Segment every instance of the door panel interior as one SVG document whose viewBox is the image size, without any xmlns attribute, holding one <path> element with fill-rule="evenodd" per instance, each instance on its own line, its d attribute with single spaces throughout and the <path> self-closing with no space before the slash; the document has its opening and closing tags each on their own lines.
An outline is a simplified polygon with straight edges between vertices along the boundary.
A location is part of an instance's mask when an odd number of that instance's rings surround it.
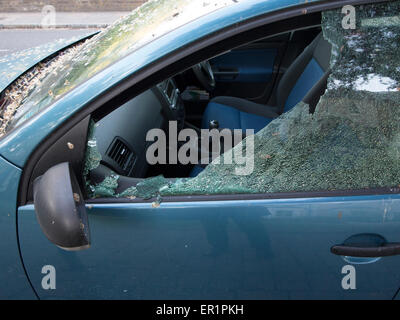
<svg viewBox="0 0 400 320">
<path fill-rule="evenodd" d="M 272 37 L 242 46 L 224 54 L 211 59 L 210 63 L 212 67 L 217 81 L 213 96 L 231 96 L 248 99 L 255 102 L 267 104 L 267 102 L 274 103 L 274 97 L 276 88 L 282 75 L 288 67 L 314 38 L 320 33 L 321 29 L 319 26 L 310 28 L 294 31 Z"/>
<path fill-rule="evenodd" d="M 233 50 L 225 54 L 210 60 L 217 83 L 216 88 L 213 94 L 216 96 L 233 96 L 250 99 L 255 99 L 261 96 L 264 96 L 266 92 L 270 94 L 273 87 L 279 64 L 287 41 L 290 35 L 286 34 L 285 36 L 281 36 L 270 40 L 265 40 L 250 44 Z"/>
</svg>

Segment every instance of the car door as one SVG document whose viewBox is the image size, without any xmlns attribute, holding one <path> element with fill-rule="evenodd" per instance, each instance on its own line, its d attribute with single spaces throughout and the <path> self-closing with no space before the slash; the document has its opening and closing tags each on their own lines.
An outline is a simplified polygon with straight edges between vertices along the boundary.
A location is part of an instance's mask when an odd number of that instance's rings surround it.
<svg viewBox="0 0 400 320">
<path fill-rule="evenodd" d="M 261 96 L 272 90 L 277 73 L 281 58 L 284 53 L 289 35 L 287 34 L 272 41 L 265 40 L 238 48 L 210 60 L 210 61 L 216 81 L 216 88 L 214 92 L 215 96 L 234 96 L 244 98 L 256 98 Z"/>
<path fill-rule="evenodd" d="M 133 203 L 115 200 L 87 203 L 93 245 L 88 250 L 73 252 L 64 251 L 48 241 L 42 232 L 36 219 L 33 205 L 21 206 L 18 211 L 19 240 L 24 263 L 33 286 L 41 299 L 88 299 L 92 298 L 123 299 L 347 299 L 392 299 L 400 283 L 400 276 L 397 271 L 400 265 L 400 256 L 376 258 L 352 258 L 332 254 L 331 247 L 355 235 L 366 234 L 368 239 L 359 238 L 361 245 L 372 242 L 380 236 L 391 242 L 400 242 L 400 195 L 394 194 L 372 196 L 304 196 L 296 198 L 224 200 L 215 198 L 208 201 L 176 201 L 168 199 L 155 209 L 151 202 Z M 43 283 L 48 265 L 55 267 L 56 285 L 55 289 L 48 289 Z"/>
<path fill-rule="evenodd" d="M 212 96 L 232 96 L 256 101 L 262 103 L 269 101 L 281 77 L 287 68 L 320 31 L 320 28 L 312 28 L 308 30 L 299 30 L 260 40 L 231 50 L 210 60 L 216 82 L 216 87 Z"/>
<path fill-rule="evenodd" d="M 331 75 L 331 84 L 311 116 L 308 104 L 300 103 L 288 114 L 275 120 L 259 133 L 254 155 L 255 174 L 239 178 L 230 171 L 212 165 L 193 181 L 205 184 L 211 192 L 216 180 L 223 181 L 231 191 L 247 185 L 259 187 L 261 191 L 226 195 L 209 192 L 202 195 L 171 196 L 150 200 L 123 198 L 86 199 L 92 242 L 90 249 L 82 251 L 64 251 L 47 240 L 37 221 L 33 204 L 18 207 L 18 233 L 21 255 L 31 283 L 40 298 L 177 299 L 390 299 L 395 297 L 400 284 L 398 269 L 400 265 L 400 195 L 398 185 L 399 125 L 398 90 L 389 76 L 398 77 L 398 47 L 391 37 L 398 34 L 397 19 L 385 19 L 398 11 L 399 2 L 378 9 L 373 4 L 356 13 L 363 31 L 344 29 L 337 18 L 342 16 L 341 9 L 324 13 L 325 33 L 340 51 Z M 374 59 L 365 62 L 365 53 L 372 49 Z M 358 79 L 361 71 L 370 75 L 365 79 Z M 342 44 L 341 39 L 353 40 Z"/>
<path fill-rule="evenodd" d="M 18 242 L 16 224 L 16 199 L 18 186 L 17 182 L 20 178 L 21 170 L 0 156 L 0 236 L 1 234 L 0 249 L 1 254 L 0 263 L 0 267 L 2 271 L 0 277 L 0 300 L 11 299 L 15 300 L 24 299 L 34 299 L 36 298 L 30 286 L 23 268 L 18 249 Z"/>
</svg>

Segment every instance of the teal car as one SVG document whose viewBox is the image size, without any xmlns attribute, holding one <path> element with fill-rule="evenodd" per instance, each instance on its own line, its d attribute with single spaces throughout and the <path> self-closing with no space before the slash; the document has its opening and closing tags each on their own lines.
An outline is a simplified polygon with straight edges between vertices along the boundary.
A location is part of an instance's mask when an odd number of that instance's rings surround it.
<svg viewBox="0 0 400 320">
<path fill-rule="evenodd" d="M 105 30 L 69 41 L 62 41 L 0 59 L 0 299 L 397 299 L 400 284 L 400 133 L 400 1 L 345 0 L 313 1 L 283 0 L 151 0 Z"/>
</svg>

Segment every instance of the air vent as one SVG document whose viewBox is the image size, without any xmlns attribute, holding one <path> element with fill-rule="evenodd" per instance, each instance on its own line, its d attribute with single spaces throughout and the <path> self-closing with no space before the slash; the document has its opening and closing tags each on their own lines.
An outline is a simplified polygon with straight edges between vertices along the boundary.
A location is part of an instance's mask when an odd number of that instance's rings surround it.
<svg viewBox="0 0 400 320">
<path fill-rule="evenodd" d="M 124 171 L 129 172 L 131 168 L 134 163 L 134 158 L 135 158 L 133 153 L 130 149 L 125 142 L 123 142 L 121 138 L 117 137 L 118 138 L 115 138 L 113 142 L 109 148 L 107 154 L 107 156 L 116 162 L 120 168 Z"/>
</svg>

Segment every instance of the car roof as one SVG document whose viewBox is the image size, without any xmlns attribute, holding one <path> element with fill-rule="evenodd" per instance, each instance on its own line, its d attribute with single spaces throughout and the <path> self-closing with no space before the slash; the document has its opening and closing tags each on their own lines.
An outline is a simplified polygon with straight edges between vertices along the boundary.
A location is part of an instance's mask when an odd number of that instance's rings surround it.
<svg viewBox="0 0 400 320">
<path fill-rule="evenodd" d="M 66 39 L 61 39 L 32 48 L 27 49 L 4 56 L 0 58 L 0 93 L 2 92 L 11 84 L 27 71 L 39 63 L 47 59 L 56 53 L 76 43 L 97 33 L 98 32 L 87 32 L 86 34 Z"/>
</svg>

